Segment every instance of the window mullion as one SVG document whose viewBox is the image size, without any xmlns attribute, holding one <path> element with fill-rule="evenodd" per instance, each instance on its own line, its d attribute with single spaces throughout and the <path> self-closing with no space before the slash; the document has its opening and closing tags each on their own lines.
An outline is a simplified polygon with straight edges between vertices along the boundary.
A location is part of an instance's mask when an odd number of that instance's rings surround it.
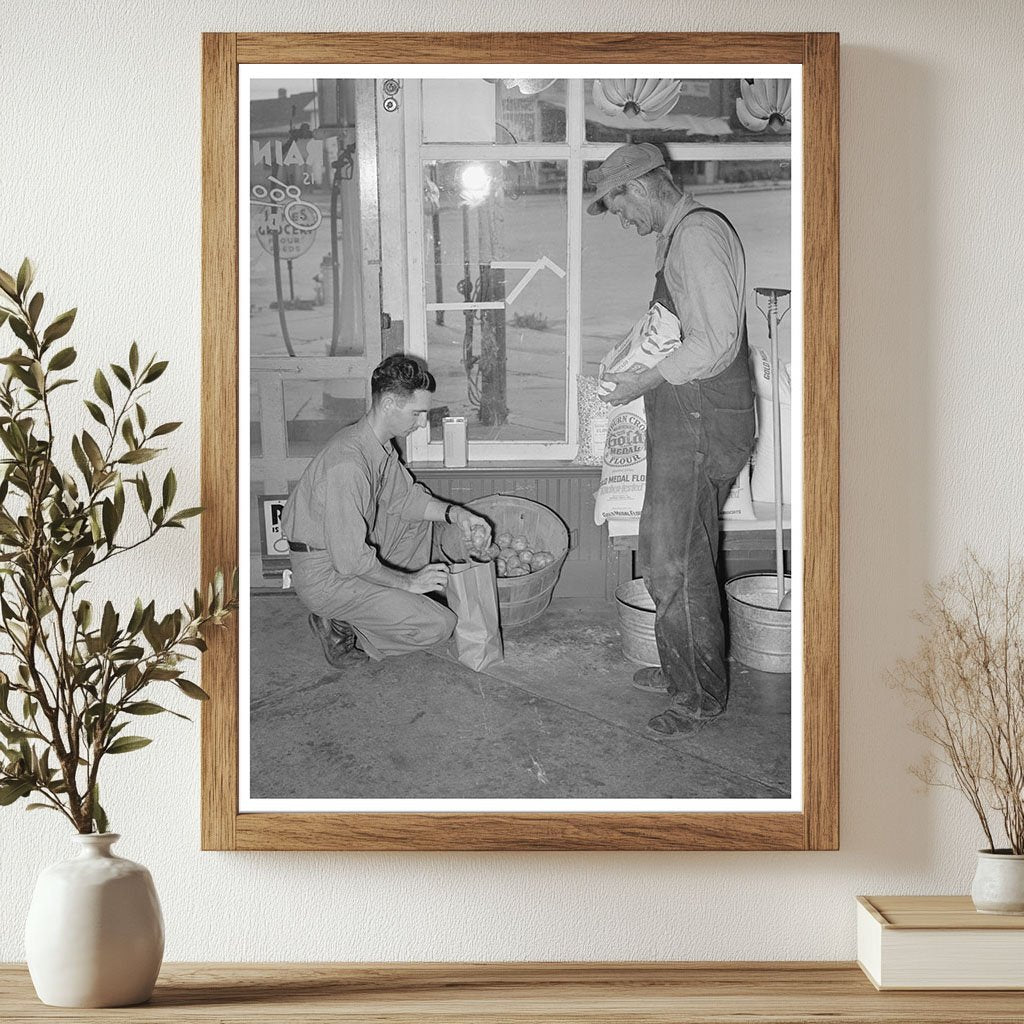
<svg viewBox="0 0 1024 1024">
<path fill-rule="evenodd" d="M 563 160 L 567 158 L 569 150 L 565 144 L 546 143 L 505 145 L 479 142 L 481 143 L 419 143 L 420 162 L 454 162 L 471 160 L 492 161 L 502 160 L 523 161 Z"/>
<path fill-rule="evenodd" d="M 404 82 L 405 98 L 404 104 L 406 152 L 406 212 L 408 236 L 408 283 L 407 326 L 408 332 L 407 351 L 426 360 L 427 353 L 424 280 L 423 172 L 421 152 L 422 140 L 421 119 L 421 80 L 411 79 Z M 414 460 L 420 461 L 430 459 L 429 446 L 430 427 L 414 430 L 409 439 L 409 455 Z"/>
<path fill-rule="evenodd" d="M 567 229 L 568 233 L 567 258 L 566 417 L 566 440 L 574 452 L 578 445 L 578 411 L 576 377 L 580 370 L 582 358 L 582 239 L 583 189 L 584 98 L 583 79 L 568 79 L 566 86 L 566 133 L 569 152 L 567 170 Z"/>
</svg>

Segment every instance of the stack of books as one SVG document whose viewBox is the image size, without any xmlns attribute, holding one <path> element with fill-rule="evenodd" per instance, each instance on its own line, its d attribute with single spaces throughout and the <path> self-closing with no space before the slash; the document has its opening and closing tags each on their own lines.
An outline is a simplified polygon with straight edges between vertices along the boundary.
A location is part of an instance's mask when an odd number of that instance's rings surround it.
<svg viewBox="0 0 1024 1024">
<path fill-rule="evenodd" d="M 858 963 L 877 989 L 1024 989 L 1024 915 L 994 915 L 977 913 L 969 896 L 859 896 L 857 912 Z"/>
</svg>

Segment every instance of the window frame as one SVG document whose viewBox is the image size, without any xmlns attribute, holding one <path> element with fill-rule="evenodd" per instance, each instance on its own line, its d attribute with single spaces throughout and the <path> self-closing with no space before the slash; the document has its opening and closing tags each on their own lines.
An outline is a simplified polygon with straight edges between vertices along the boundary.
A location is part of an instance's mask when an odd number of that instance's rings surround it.
<svg viewBox="0 0 1024 1024">
<path fill-rule="evenodd" d="M 558 143 L 425 143 L 422 139 L 422 77 L 403 80 L 406 171 L 405 211 L 409 232 L 407 270 L 408 352 L 428 362 L 426 276 L 423 187 L 423 168 L 428 162 L 474 159 L 565 160 L 567 173 L 566 216 L 567 253 L 566 282 L 566 387 L 564 392 L 566 435 L 563 441 L 468 441 L 469 463 L 573 460 L 579 450 L 579 420 L 575 381 L 583 363 L 582 342 L 583 222 L 585 201 L 583 171 L 585 164 L 602 161 L 623 143 L 619 142 L 589 142 L 586 138 L 586 84 L 593 76 L 589 73 L 562 79 L 566 84 L 566 140 Z M 670 161 L 734 160 L 755 162 L 792 159 L 792 144 L 790 138 L 778 143 L 743 141 L 721 143 L 691 142 L 662 143 Z M 436 464 L 443 462 L 443 441 L 430 441 L 430 426 L 416 430 L 408 439 L 408 454 L 411 462 Z"/>
</svg>

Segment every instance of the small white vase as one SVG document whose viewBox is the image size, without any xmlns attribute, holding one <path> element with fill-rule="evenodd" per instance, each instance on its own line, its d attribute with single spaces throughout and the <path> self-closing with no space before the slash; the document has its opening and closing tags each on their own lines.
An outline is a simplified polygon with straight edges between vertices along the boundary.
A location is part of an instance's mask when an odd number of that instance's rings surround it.
<svg viewBox="0 0 1024 1024">
<path fill-rule="evenodd" d="M 66 1007 L 113 1007 L 139 1004 L 151 996 L 162 962 L 164 939 L 162 914 L 151 876 L 145 867 L 114 855 L 110 848 L 120 837 L 113 833 L 73 836 L 82 848 L 78 856 L 42 870 L 33 895 L 26 926 L 26 960 L 38 998 L 45 1004 Z"/>
<path fill-rule="evenodd" d="M 971 890 L 971 894 L 976 910 L 982 913 L 1024 915 L 1024 855 L 1005 851 L 979 851 L 977 868 Z"/>
</svg>

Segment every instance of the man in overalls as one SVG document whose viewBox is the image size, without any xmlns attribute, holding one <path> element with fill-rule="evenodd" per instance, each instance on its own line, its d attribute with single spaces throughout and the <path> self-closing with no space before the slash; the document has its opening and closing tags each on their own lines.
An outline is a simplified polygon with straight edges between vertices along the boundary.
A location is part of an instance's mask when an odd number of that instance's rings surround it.
<svg viewBox="0 0 1024 1024">
<path fill-rule="evenodd" d="M 655 739 L 689 736 L 725 710 L 729 685 L 717 565 L 720 510 L 734 481 L 749 459 L 754 440 L 754 411 L 746 332 L 744 251 L 736 231 L 723 215 L 699 204 L 675 185 L 658 147 L 648 143 L 622 145 L 587 177 L 596 190 L 588 214 L 615 213 L 624 229 L 633 226 L 640 236 L 657 233 L 656 276 L 653 298 L 679 318 L 681 344 L 655 366 L 638 372 L 605 374 L 617 386 L 604 400 L 619 406 L 643 395 L 647 421 L 647 482 L 639 529 L 639 555 L 647 587 L 656 605 L 655 631 L 661 667 L 639 669 L 632 684 L 641 690 L 666 693 L 672 698 L 667 710 L 651 719 L 646 732 Z"/>
</svg>

